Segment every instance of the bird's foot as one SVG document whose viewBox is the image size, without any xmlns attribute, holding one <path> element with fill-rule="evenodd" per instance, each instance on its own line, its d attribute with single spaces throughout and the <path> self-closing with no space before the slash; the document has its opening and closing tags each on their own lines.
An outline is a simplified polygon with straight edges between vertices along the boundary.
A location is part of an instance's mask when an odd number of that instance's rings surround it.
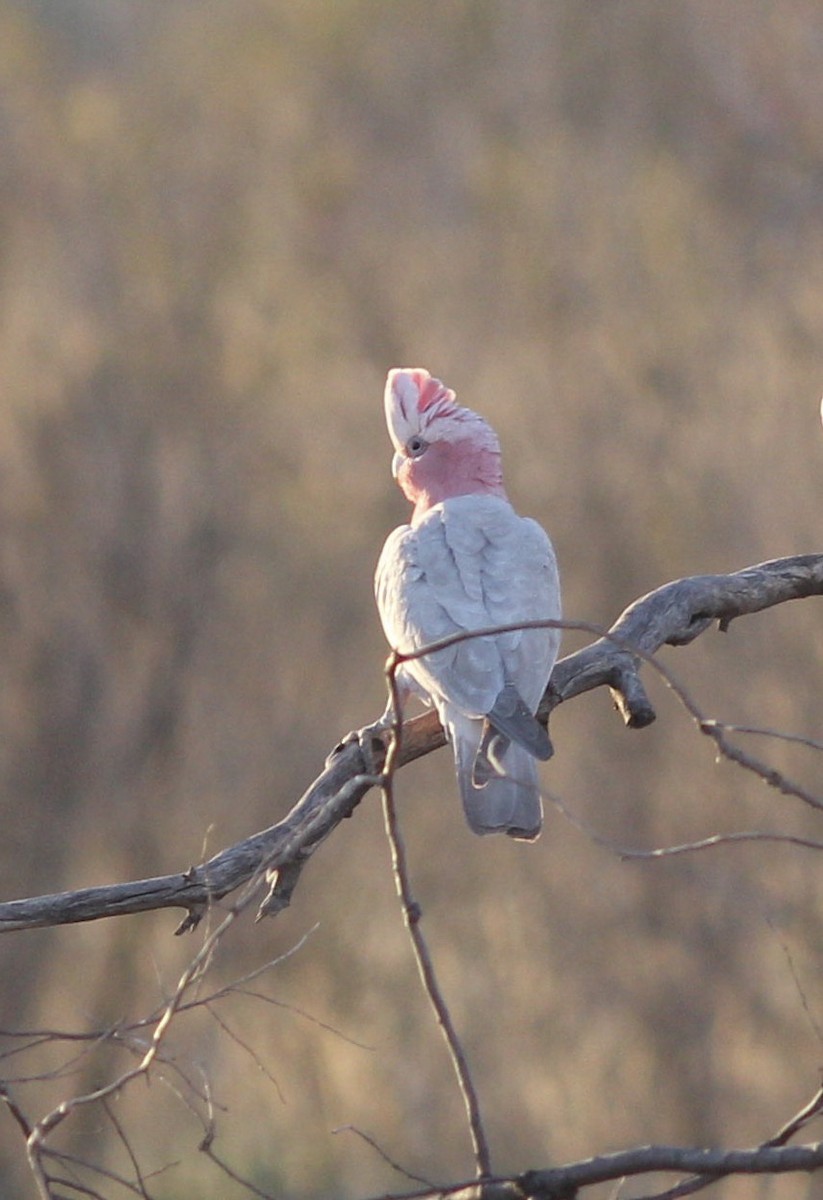
<svg viewBox="0 0 823 1200">
<path fill-rule="evenodd" d="M 326 765 L 330 766 L 354 744 L 358 747 L 363 761 L 364 773 L 375 777 L 381 774 L 386 754 L 388 734 L 394 722 L 393 717 L 384 714 L 379 720 L 363 728 L 349 732 L 334 748 L 326 759 Z"/>
</svg>

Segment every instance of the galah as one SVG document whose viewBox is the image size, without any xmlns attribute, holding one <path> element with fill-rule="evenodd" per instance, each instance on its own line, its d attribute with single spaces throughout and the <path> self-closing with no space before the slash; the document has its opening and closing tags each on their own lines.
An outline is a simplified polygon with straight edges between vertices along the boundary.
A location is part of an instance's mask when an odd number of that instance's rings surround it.
<svg viewBox="0 0 823 1200">
<path fill-rule="evenodd" d="M 455 392 L 422 368 L 390 370 L 385 389 L 385 415 L 395 452 L 391 471 L 413 508 L 410 524 L 394 529 L 385 543 L 376 571 L 375 592 L 382 625 L 390 645 L 399 653 L 412 653 L 452 634 L 561 617 L 560 592 L 555 556 L 548 536 L 536 521 L 517 515 L 503 487 L 499 441 L 493 429 L 479 414 L 457 404 Z M 540 835 L 542 812 L 535 759 L 547 759 L 553 753 L 547 732 L 534 716 L 549 679 L 561 636 L 555 627 L 485 634 L 401 663 L 396 676 L 402 703 L 412 692 L 434 707 L 453 747 L 459 788 L 468 825 L 478 834 L 500 832 L 529 841 Z"/>
</svg>

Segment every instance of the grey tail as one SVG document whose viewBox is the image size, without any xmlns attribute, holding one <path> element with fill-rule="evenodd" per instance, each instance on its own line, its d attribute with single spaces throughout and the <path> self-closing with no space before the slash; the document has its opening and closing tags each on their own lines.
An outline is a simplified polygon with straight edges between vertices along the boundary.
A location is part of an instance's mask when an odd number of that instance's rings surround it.
<svg viewBox="0 0 823 1200">
<path fill-rule="evenodd" d="M 553 755 L 553 749 L 546 729 L 537 720 L 516 689 L 511 683 L 507 683 L 499 693 L 492 708 L 487 715 L 488 725 L 509 740 L 523 747 L 534 757 L 546 761 Z M 505 746 L 501 753 L 505 752 Z"/>
<path fill-rule="evenodd" d="M 505 774 L 491 773 L 482 786 L 477 786 L 474 776 L 477 751 L 473 742 L 462 739 L 455 742 L 457 776 L 465 815 L 470 828 L 477 834 L 504 833 L 513 838 L 532 841 L 539 836 L 542 825 L 542 804 L 538 786 L 536 764 L 531 753 L 518 745 L 512 744 L 507 747 L 500 767 L 505 769 Z"/>
</svg>

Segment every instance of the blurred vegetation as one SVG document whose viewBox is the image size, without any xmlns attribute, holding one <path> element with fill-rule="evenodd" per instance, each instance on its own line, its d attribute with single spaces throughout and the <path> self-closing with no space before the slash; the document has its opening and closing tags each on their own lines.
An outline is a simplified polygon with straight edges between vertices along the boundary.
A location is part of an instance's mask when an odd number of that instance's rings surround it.
<svg viewBox="0 0 823 1200">
<path fill-rule="evenodd" d="M 380 393 L 388 366 L 421 363 L 440 375 L 499 429 L 512 499 L 548 527 L 558 548 L 568 616 L 609 623 L 629 601 L 669 579 L 822 548 L 823 442 L 816 409 L 823 379 L 823 14 L 817 0 L 344 0 L 0 0 L 0 774 L 4 796 L 0 867 L 4 899 L 175 870 L 283 816 L 341 735 L 382 711 L 384 648 L 370 593 L 373 565 L 385 534 L 405 513 L 391 480 Z M 753 1143 L 768 1136 L 815 1091 L 820 1056 L 823 889 L 817 858 L 799 849 L 750 847 L 643 865 L 619 861 L 554 814 L 535 848 L 474 840 L 463 825 L 447 754 L 404 771 L 398 793 L 426 926 L 485 1104 L 497 1169 L 523 1169 L 640 1142 Z M 317 922 L 306 946 L 274 971 L 268 987 L 282 1008 L 245 998 L 219 1009 L 241 1044 L 203 1013 L 179 1020 L 175 1046 L 209 1077 L 219 1103 L 219 1151 L 240 1172 L 289 1197 L 360 1197 L 400 1181 L 345 1125 L 363 1128 L 410 1169 L 443 1180 L 469 1173 L 467 1134 L 448 1064 L 420 990 L 396 905 L 376 802 L 372 798 L 309 866 L 290 912 L 224 943 L 213 976 L 225 981 L 284 951 Z M 819 821 L 712 756 L 664 688 L 651 683 L 661 716 L 648 732 L 626 733 L 600 693 L 559 710 L 545 785 L 618 845 L 651 846 L 733 828 L 777 828 L 820 835 Z M 193 949 L 163 914 L 7 937 L 0 945 L 0 1027 L 90 1029 L 150 1011 L 168 992 Z M 712 716 L 821 737 L 823 623 L 811 601 L 742 621 L 666 658 Z M 158 1080 L 125 1096 L 119 1110 L 147 1170 L 177 1162 L 154 1186 L 165 1199 L 243 1195 L 197 1153 L 198 1126 Z M 0 1194 L 31 1195 L 18 1130 L 0 1113 Z M 66 1128 L 63 1145 L 125 1163 L 115 1131 L 93 1115 Z M 818 1195 L 801 1177 L 719 1186 L 722 1198 Z M 94 1080 L 104 1066 L 81 1062 L 76 1078 L 19 1092 L 35 1110 Z M 773 760 L 814 785 L 814 759 L 781 747 Z"/>
</svg>

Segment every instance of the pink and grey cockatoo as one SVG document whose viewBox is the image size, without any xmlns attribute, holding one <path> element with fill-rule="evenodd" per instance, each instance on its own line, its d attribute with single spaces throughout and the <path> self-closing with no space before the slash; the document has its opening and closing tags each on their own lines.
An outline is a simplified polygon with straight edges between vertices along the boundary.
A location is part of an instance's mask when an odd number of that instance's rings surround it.
<svg viewBox="0 0 823 1200">
<path fill-rule="evenodd" d="M 377 567 L 374 591 L 387 640 L 396 651 L 408 653 L 459 632 L 545 619 L 560 619 L 560 584 L 550 538 L 534 520 L 520 517 L 510 504 L 502 483 L 500 447 L 495 432 L 481 416 L 457 404 L 455 393 L 423 369 L 391 369 L 385 388 L 385 416 L 395 452 L 391 471 L 414 508 L 410 523 L 395 530 L 387 539 Z M 547 684 L 559 648 L 560 630 L 545 627 L 469 638 L 400 666 L 397 677 L 402 700 L 413 692 L 435 707 L 454 750 L 458 782 L 468 824 L 478 834 L 501 832 L 531 841 L 541 832 L 542 810 L 535 759 L 548 759 L 553 751 L 546 731 L 534 715 Z"/>
</svg>

